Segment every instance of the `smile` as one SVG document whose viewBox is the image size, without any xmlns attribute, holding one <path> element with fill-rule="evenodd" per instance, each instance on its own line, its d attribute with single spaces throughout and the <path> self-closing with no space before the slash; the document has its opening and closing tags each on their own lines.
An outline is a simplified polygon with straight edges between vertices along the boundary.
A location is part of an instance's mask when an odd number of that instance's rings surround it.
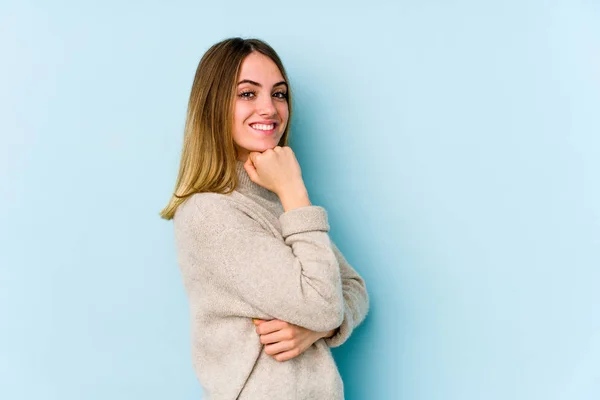
<svg viewBox="0 0 600 400">
<path fill-rule="evenodd" d="M 257 130 L 268 131 L 273 130 L 275 126 L 275 124 L 266 125 L 262 124 L 254 124 L 250 126 Z"/>
<path fill-rule="evenodd" d="M 251 124 L 253 125 L 249 125 L 255 130 L 258 131 L 262 134 L 269 135 L 274 133 L 275 131 L 276 124 L 271 124 L 267 125 L 263 124 Z"/>
</svg>

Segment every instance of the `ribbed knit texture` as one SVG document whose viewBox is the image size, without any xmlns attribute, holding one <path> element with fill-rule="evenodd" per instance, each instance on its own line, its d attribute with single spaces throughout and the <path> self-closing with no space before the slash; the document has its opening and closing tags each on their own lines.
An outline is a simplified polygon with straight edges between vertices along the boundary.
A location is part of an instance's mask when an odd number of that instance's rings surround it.
<svg viewBox="0 0 600 400">
<path fill-rule="evenodd" d="M 369 299 L 364 281 L 350 265 L 330 238 L 327 212 L 322 206 L 310 205 L 285 212 L 277 195 L 251 181 L 243 166 L 243 162 L 237 161 L 239 187 L 230 195 L 211 193 L 196 193 L 178 207 L 174 219 L 174 226 L 177 257 L 190 306 L 192 362 L 198 379 L 204 390 L 204 400 L 288 400 L 336 400 L 344 398 L 343 384 L 330 349 L 344 343 L 366 316 L 369 308 Z M 339 328 L 333 337 L 319 340 L 302 354 L 288 361 L 279 362 L 265 352 L 251 318 L 278 319 L 320 332 Z"/>
</svg>

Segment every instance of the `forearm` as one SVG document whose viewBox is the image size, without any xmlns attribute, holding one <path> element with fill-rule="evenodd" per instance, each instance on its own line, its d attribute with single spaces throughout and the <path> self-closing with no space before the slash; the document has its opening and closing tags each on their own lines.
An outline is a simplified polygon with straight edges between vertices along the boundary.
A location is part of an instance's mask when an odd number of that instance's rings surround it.
<svg viewBox="0 0 600 400">
<path fill-rule="evenodd" d="M 339 264 L 343 285 L 344 309 L 344 318 L 342 323 L 331 337 L 325 339 L 330 347 L 336 347 L 341 345 L 348 339 L 355 327 L 359 325 L 365 318 L 369 309 L 369 298 L 364 280 L 352 267 L 345 258 L 333 241 L 332 246 Z"/>
<path fill-rule="evenodd" d="M 327 332 L 323 332 L 322 334 L 322 338 L 330 338 L 334 336 L 337 333 L 338 329 L 338 328 L 331 330 Z"/>
<path fill-rule="evenodd" d="M 176 228 L 178 241 L 183 259 L 182 269 L 185 279 L 198 281 L 207 279 L 216 281 L 232 299 L 247 303 L 262 313 L 260 317 L 269 317 L 282 320 L 319 332 L 326 332 L 342 324 L 344 313 L 344 301 L 339 266 L 335 255 L 330 248 L 329 227 L 326 210 L 321 207 L 311 206 L 296 208 L 281 214 L 279 219 L 283 241 L 266 230 L 234 202 L 224 197 L 198 196 L 193 198 L 195 208 L 178 216 Z"/>
<path fill-rule="evenodd" d="M 302 181 L 291 184 L 280 191 L 278 193 L 280 200 L 285 212 L 298 208 L 312 205 L 309 198 L 307 190 L 303 182 Z"/>
</svg>

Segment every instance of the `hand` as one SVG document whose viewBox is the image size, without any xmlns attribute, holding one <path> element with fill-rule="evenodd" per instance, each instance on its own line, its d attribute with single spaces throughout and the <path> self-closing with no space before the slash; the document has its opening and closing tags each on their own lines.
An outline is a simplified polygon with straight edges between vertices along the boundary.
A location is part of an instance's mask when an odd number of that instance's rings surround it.
<svg viewBox="0 0 600 400">
<path fill-rule="evenodd" d="M 323 332 L 317 332 L 283 321 L 277 319 L 268 321 L 257 319 L 252 319 L 256 327 L 256 331 L 260 336 L 260 342 L 265 345 L 264 349 L 267 354 L 273 356 L 274 359 L 281 362 L 289 360 L 301 354 L 319 339 L 326 337 L 331 337 L 335 331 Z"/>
<path fill-rule="evenodd" d="M 297 188 L 304 188 L 304 184 L 301 173 L 301 169 L 293 151 L 290 147 L 286 146 L 283 147 L 277 146 L 262 152 L 250 152 L 246 161 L 244 167 L 251 180 L 257 184 L 281 196 L 282 193 L 290 188 L 297 191 Z"/>
</svg>

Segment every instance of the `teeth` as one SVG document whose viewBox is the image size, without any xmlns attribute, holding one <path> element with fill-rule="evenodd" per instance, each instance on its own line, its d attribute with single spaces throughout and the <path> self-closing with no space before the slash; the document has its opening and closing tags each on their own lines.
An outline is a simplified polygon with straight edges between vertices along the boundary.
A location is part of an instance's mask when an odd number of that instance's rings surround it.
<svg viewBox="0 0 600 400">
<path fill-rule="evenodd" d="M 267 125 L 261 124 L 253 124 L 252 127 L 259 130 L 270 130 L 274 129 L 274 124 Z"/>
</svg>

